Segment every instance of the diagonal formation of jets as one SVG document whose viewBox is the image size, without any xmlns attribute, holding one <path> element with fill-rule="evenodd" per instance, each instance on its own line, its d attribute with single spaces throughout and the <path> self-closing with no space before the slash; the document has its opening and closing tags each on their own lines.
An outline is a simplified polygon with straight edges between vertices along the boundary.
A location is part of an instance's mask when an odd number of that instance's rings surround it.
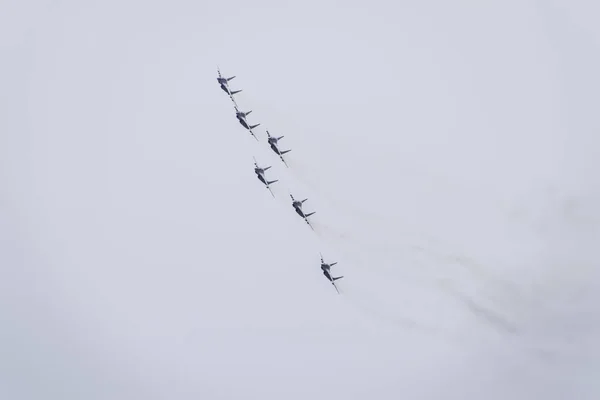
<svg viewBox="0 0 600 400">
<path fill-rule="evenodd" d="M 217 71 L 218 75 L 217 80 L 221 88 L 228 96 L 233 103 L 237 119 L 242 126 L 258 141 L 260 141 L 253 130 L 261 125 L 259 123 L 252 125 L 248 122 L 247 117 L 253 111 L 241 112 L 233 95 L 241 92 L 243 90 L 231 90 L 228 83 L 236 77 L 224 78 L 217 66 Z M 278 156 L 285 166 L 289 168 L 288 164 L 284 158 L 284 154 L 288 153 L 292 149 L 284 150 L 279 149 L 279 141 L 285 136 L 272 136 L 267 129 L 267 142 L 273 152 Z M 272 166 L 259 166 L 255 157 L 254 160 L 254 171 L 257 177 L 275 198 L 270 186 L 278 181 L 278 179 L 268 180 L 266 176 L 266 172 Z M 290 192 L 290 197 L 292 202 L 292 206 L 297 214 L 304 220 L 313 231 L 315 231 L 308 218 L 317 212 L 314 211 L 306 213 L 303 209 L 303 204 L 309 199 L 296 200 Z M 331 267 L 337 264 L 338 262 L 326 263 L 321 253 L 321 267 L 323 274 L 331 283 L 339 294 L 335 281 L 344 277 L 343 276 L 333 277 L 331 274 Z"/>
</svg>

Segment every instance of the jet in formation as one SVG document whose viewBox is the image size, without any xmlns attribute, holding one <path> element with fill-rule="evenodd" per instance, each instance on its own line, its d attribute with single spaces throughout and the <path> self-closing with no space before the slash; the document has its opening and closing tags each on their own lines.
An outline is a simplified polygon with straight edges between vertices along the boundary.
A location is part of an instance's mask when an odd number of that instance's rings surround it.
<svg viewBox="0 0 600 400">
<path fill-rule="evenodd" d="M 272 150 L 277 154 L 284 164 L 285 164 L 287 168 L 288 166 L 286 162 L 283 157 L 283 154 L 285 154 L 291 151 L 291 148 L 290 150 L 280 151 L 279 147 L 278 146 L 278 141 L 284 137 L 284 136 L 275 137 L 270 135 L 270 134 L 268 130 L 266 131 L 268 138 L 268 142 Z"/>
<path fill-rule="evenodd" d="M 312 212 L 307 214 L 306 215 L 302 209 L 302 204 L 309 199 L 304 199 L 299 201 L 294 199 L 294 198 L 290 193 L 290 196 L 292 200 L 292 205 L 294 208 L 297 214 L 304 219 L 307 224 L 314 230 L 314 229 L 308 220 L 308 217 L 314 214 L 316 212 Z"/>
<path fill-rule="evenodd" d="M 242 126 L 250 132 L 255 138 L 258 142 L 258 139 L 252 130 L 260 125 L 260 123 L 253 125 L 249 125 L 246 119 L 246 118 L 252 111 L 252 110 L 245 112 L 240 112 L 236 105 L 235 109 L 236 111 L 236 117 Z"/>
<path fill-rule="evenodd" d="M 243 90 L 231 90 L 228 83 L 237 76 L 232 76 L 228 78 L 223 77 L 218 66 L 217 69 L 218 75 L 217 80 L 221 88 L 229 97 L 233 102 L 236 113 L 236 117 L 241 125 L 250 132 L 251 135 L 258 141 L 257 137 L 252 130 L 261 124 L 250 125 L 247 121 L 247 117 L 252 111 L 243 112 L 239 110 L 238 106 L 233 96 Z M 275 197 L 270 185 L 279 181 L 277 180 L 268 181 L 264 173 L 272 166 L 259 167 L 254 157 L 254 171 L 258 178 L 266 187 L 274 197 Z M 305 213 L 302 208 L 303 203 L 309 199 L 297 200 L 290 194 L 292 205 L 297 214 L 314 230 L 308 218 L 312 215 L 316 212 Z M 283 155 L 291 151 L 291 149 L 281 151 L 277 142 L 285 136 L 273 137 L 267 130 L 268 142 L 271 148 L 279 157 L 284 164 L 288 167 L 287 163 L 283 157 Z M 325 263 L 321 253 L 321 268 L 324 275 L 332 284 L 335 288 L 338 294 L 340 293 L 335 283 L 336 280 L 343 278 L 344 276 L 332 277 L 331 272 L 331 267 L 337 264 L 337 262 L 329 263 Z"/>
<path fill-rule="evenodd" d="M 270 187 L 270 185 L 276 182 L 278 182 L 278 180 L 276 180 L 268 181 L 265 176 L 265 171 L 271 168 L 271 166 L 263 167 L 259 167 L 257 163 L 255 157 L 254 160 L 254 164 L 255 166 L 254 171 L 257 176 L 257 177 L 267 188 L 271 193 L 273 197 L 275 197 Z"/>
<path fill-rule="evenodd" d="M 321 256 L 321 268 L 325 277 L 330 281 L 335 288 L 339 295 L 339 291 L 335 283 L 336 280 L 343 278 L 343 276 L 336 277 L 332 277 L 330 269 L 331 269 L 331 267 L 337 264 L 337 262 L 329 263 L 325 263 L 322 254 L 320 254 Z"/>
<path fill-rule="evenodd" d="M 224 78 L 221 74 L 219 68 L 218 70 L 218 75 L 217 80 L 220 85 L 221 89 L 227 93 L 234 102 L 233 95 L 242 91 L 243 90 L 232 91 L 230 90 L 229 85 L 229 81 L 230 81 L 236 77 L 234 76 L 233 76 L 229 78 Z"/>
</svg>

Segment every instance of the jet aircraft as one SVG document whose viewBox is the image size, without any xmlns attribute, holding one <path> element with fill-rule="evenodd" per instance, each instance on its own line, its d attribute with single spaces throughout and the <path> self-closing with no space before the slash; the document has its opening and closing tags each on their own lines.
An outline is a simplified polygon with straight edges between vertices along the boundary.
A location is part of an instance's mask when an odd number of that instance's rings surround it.
<svg viewBox="0 0 600 400">
<path fill-rule="evenodd" d="M 271 166 L 263 167 L 259 167 L 257 163 L 255 157 L 254 160 L 254 164 L 255 166 L 254 171 L 257 176 L 257 178 L 268 188 L 271 193 L 273 197 L 275 197 L 270 187 L 270 185 L 276 182 L 278 182 L 278 180 L 276 180 L 268 181 L 265 176 L 265 171 L 271 168 Z"/>
<path fill-rule="evenodd" d="M 224 78 L 221 74 L 219 68 L 218 69 L 218 75 L 217 80 L 220 85 L 221 89 L 227 93 L 235 104 L 235 100 L 233 99 L 233 95 L 242 91 L 243 90 L 232 91 L 230 90 L 228 82 L 236 77 L 234 76 L 233 76 L 229 78 Z"/>
<path fill-rule="evenodd" d="M 236 117 L 242 126 L 248 130 L 255 138 L 258 142 L 258 139 L 252 130 L 260 125 L 260 123 L 253 125 L 249 125 L 247 121 L 246 120 L 247 115 L 248 115 L 253 111 L 251 110 L 247 112 L 240 112 L 236 105 L 235 109 L 236 111 Z"/>
<path fill-rule="evenodd" d="M 331 270 L 330 272 L 331 267 L 337 264 L 337 262 L 329 263 L 325 263 L 322 254 L 320 254 L 321 256 L 321 268 L 325 277 L 330 281 L 335 288 L 339 295 L 339 291 L 335 283 L 336 280 L 343 278 L 343 276 L 336 277 L 332 277 L 331 274 Z"/>
<path fill-rule="evenodd" d="M 266 131 L 268 138 L 268 142 L 271 148 L 280 158 L 287 168 L 288 166 L 286 162 L 283 157 L 283 154 L 285 154 L 291 151 L 291 148 L 290 150 L 280 151 L 279 147 L 278 146 L 278 141 L 284 137 L 284 136 L 275 137 L 271 136 L 268 130 Z"/>
<path fill-rule="evenodd" d="M 314 229 L 308 220 L 308 217 L 314 214 L 316 212 L 312 212 L 307 214 L 306 215 L 302 209 L 302 204 L 309 199 L 304 199 L 299 201 L 294 199 L 294 198 L 290 193 L 290 196 L 292 200 L 292 205 L 294 208 L 297 214 L 302 217 L 309 226 L 314 230 Z"/>
</svg>

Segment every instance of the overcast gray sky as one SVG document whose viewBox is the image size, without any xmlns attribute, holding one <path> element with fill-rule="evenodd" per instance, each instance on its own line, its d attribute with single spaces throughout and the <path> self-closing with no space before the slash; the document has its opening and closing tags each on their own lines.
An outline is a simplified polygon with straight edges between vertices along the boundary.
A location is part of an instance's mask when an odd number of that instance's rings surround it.
<svg viewBox="0 0 600 400">
<path fill-rule="evenodd" d="M 0 396 L 4 399 L 418 399 L 596 399 L 600 396 L 599 233 L 600 30 L 597 23 L 600 6 L 592 1 L 275 1 L 4 1 L 0 3 Z M 253 111 L 248 122 L 261 123 L 258 143 L 237 123 L 231 102 L 216 84 L 217 64 L 231 80 L 240 108 Z M 320 273 L 319 252 L 338 264 L 340 297 Z M 292 149 L 287 170 L 267 147 L 265 129 L 282 138 L 281 147 Z M 315 233 L 293 212 L 287 193 L 308 199 L 305 210 L 314 212 Z M 254 176 L 252 157 L 271 168 L 275 200 Z"/>
</svg>

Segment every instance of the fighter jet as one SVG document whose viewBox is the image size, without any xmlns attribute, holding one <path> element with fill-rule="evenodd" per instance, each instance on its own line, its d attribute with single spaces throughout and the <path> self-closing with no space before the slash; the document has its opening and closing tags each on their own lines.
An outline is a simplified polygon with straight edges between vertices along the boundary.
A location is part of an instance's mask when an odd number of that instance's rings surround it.
<svg viewBox="0 0 600 400">
<path fill-rule="evenodd" d="M 270 185 L 278 181 L 279 180 L 267 181 L 265 175 L 265 171 L 271 168 L 271 166 L 263 167 L 259 167 L 257 163 L 255 157 L 254 159 L 254 166 L 255 164 L 254 172 L 256 173 L 257 177 L 267 188 L 271 193 L 273 197 L 275 197 L 270 187 Z"/>
<path fill-rule="evenodd" d="M 283 154 L 290 152 L 291 150 L 280 151 L 278 147 L 278 140 L 282 139 L 285 136 L 273 137 L 271 136 L 268 130 L 266 131 L 268 138 L 268 142 L 271 148 L 280 158 L 287 168 L 288 166 L 286 162 L 283 157 Z"/>
<path fill-rule="evenodd" d="M 221 89 L 227 93 L 234 102 L 233 95 L 242 91 L 243 90 L 232 91 L 229 89 L 228 82 L 236 77 L 234 76 L 233 76 L 229 78 L 224 78 L 221 74 L 219 68 L 218 69 L 218 76 L 217 80 L 220 85 Z"/>
<path fill-rule="evenodd" d="M 293 196 L 290 194 L 293 203 L 292 204 L 297 214 L 302 217 L 309 226 L 314 230 L 314 229 L 308 220 L 308 217 L 314 214 L 316 213 L 314 212 L 310 212 L 312 213 L 305 214 L 302 209 L 302 204 L 309 199 L 304 199 L 300 201 L 295 200 Z"/>
<path fill-rule="evenodd" d="M 321 256 L 321 268 L 325 277 L 330 281 L 335 288 L 339 295 L 339 291 L 335 283 L 336 280 L 343 278 L 343 276 L 336 277 L 332 277 L 331 274 L 331 270 L 330 272 L 331 267 L 337 264 L 337 262 L 329 263 L 325 263 L 322 254 L 320 254 Z"/>
<path fill-rule="evenodd" d="M 250 125 L 246 122 L 246 117 L 253 111 L 251 110 L 247 112 L 240 112 L 236 105 L 235 109 L 236 111 L 236 117 L 240 123 L 243 127 L 250 131 L 250 132 L 255 138 L 258 142 L 258 139 L 252 130 L 253 129 L 259 126 L 261 124 Z"/>
</svg>

